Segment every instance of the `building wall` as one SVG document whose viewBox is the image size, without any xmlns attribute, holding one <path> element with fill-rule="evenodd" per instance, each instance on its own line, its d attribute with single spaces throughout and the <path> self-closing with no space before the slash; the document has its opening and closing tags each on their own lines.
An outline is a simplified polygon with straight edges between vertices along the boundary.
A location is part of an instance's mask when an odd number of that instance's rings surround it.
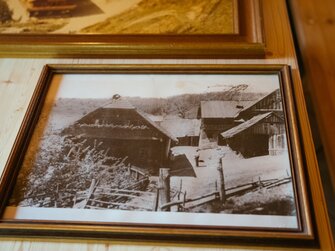
<svg viewBox="0 0 335 251">
<path fill-rule="evenodd" d="M 243 111 L 239 114 L 239 118 L 242 118 L 246 120 L 251 118 L 256 115 L 259 114 L 271 111 L 283 111 L 282 99 L 280 90 L 279 89 L 277 90 L 255 104 L 248 109 L 244 111 Z"/>
<path fill-rule="evenodd" d="M 279 155 L 285 152 L 287 152 L 287 144 L 286 135 L 284 134 L 276 134 L 278 135 L 274 135 L 270 136 L 269 141 L 269 155 Z"/>
<path fill-rule="evenodd" d="M 133 109 L 108 109 L 100 108 L 83 117 L 73 125 L 63 131 L 63 135 L 83 135 L 87 140 L 85 145 L 90 146 L 101 142 L 100 149 L 109 150 L 108 154 L 111 156 L 124 158 L 127 157 L 127 162 L 147 170 L 154 174 L 168 159 L 168 153 L 170 149 L 170 140 L 142 117 Z"/>
<path fill-rule="evenodd" d="M 272 93 L 268 96 L 263 99 L 254 106 L 252 110 L 260 110 L 264 109 L 277 110 L 283 110 L 282 103 L 281 93 L 279 89 Z"/>
<path fill-rule="evenodd" d="M 255 125 L 236 135 L 231 138 L 224 140 L 220 139 L 219 144 L 224 145 L 229 145 L 230 148 L 235 151 L 242 154 L 246 158 L 265 155 L 277 155 L 282 153 L 287 150 L 285 130 L 285 123 L 271 123 L 271 119 L 270 121 L 266 121 L 260 122 Z"/>
<path fill-rule="evenodd" d="M 99 145 L 98 150 L 108 151 L 108 156 L 112 157 L 121 158 L 126 158 L 125 162 L 136 166 L 146 170 L 153 175 L 157 175 L 158 169 L 164 165 L 168 160 L 168 154 L 170 147 L 170 140 L 166 139 L 162 141 L 158 140 L 142 139 L 115 139 L 100 137 L 96 137 L 92 138 L 86 138 L 87 140 L 85 143 L 84 147 L 91 146 L 91 148 L 94 144 Z"/>
<path fill-rule="evenodd" d="M 178 137 L 177 140 L 178 138 L 178 143 L 173 143 L 172 146 L 198 146 L 199 144 L 199 136 L 187 136 L 183 137 Z"/>
<path fill-rule="evenodd" d="M 217 139 L 219 134 L 235 126 L 234 119 L 232 118 L 206 118 L 202 119 L 202 125 L 201 127 L 207 135 L 208 139 L 209 138 Z"/>
</svg>

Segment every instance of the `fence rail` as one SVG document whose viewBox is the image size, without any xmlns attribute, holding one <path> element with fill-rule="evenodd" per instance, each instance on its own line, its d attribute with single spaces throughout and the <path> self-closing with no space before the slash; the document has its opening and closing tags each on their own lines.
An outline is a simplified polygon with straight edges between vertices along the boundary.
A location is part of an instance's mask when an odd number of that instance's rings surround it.
<svg viewBox="0 0 335 251">
<path fill-rule="evenodd" d="M 154 204 L 154 201 L 156 201 L 156 193 L 153 192 L 143 191 L 149 183 L 149 178 L 148 174 L 141 170 L 134 167 L 129 167 L 128 170 L 131 177 L 135 177 L 136 182 L 126 187 L 116 188 L 111 188 L 103 186 L 98 186 L 99 182 L 93 179 L 90 186 L 88 190 L 76 193 L 74 200 L 74 205 L 78 208 L 89 208 L 102 209 L 107 207 L 110 208 L 136 208 L 148 210 L 152 210 L 153 208 L 146 205 Z M 81 200 L 81 202 L 77 203 L 76 202 Z"/>
</svg>

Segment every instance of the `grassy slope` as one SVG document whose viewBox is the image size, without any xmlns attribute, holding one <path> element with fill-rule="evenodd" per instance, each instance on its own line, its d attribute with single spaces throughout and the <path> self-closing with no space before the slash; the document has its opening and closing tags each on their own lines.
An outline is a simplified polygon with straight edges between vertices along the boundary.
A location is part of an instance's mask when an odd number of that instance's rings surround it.
<svg viewBox="0 0 335 251">
<path fill-rule="evenodd" d="M 135 7 L 119 15 L 109 18 L 103 22 L 88 27 L 82 30 L 82 32 L 95 33 L 112 33 L 135 34 L 133 33 L 152 34 L 182 33 L 191 34 L 215 34 L 229 33 L 233 32 L 233 0 L 211 0 L 207 1 L 197 0 L 190 1 L 186 0 L 173 1 L 151 0 L 143 0 Z"/>
</svg>

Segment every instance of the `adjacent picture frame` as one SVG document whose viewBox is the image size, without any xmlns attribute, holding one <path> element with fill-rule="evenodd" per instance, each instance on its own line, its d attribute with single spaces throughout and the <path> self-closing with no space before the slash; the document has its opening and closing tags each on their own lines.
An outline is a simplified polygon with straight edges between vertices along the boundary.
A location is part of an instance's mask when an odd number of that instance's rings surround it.
<svg viewBox="0 0 335 251">
<path fill-rule="evenodd" d="M 78 237 L 89 238 L 117 238 L 131 240 L 153 240 L 191 243 L 243 243 L 247 245 L 290 246 L 299 247 L 317 243 L 312 222 L 313 216 L 310 212 L 297 122 L 289 67 L 285 65 L 45 65 L 8 160 L 0 183 L 1 235 Z"/>
<path fill-rule="evenodd" d="M 118 14 L 113 14 L 113 8 L 120 8 L 121 3 L 115 0 L 116 7 L 109 6 L 114 3 L 91 0 L 80 1 L 72 0 L 52 2 L 49 9 L 47 2 L 42 2 L 43 6 L 37 1 L 14 0 L 8 8 L 8 19 L 0 20 L 0 56 L 5 57 L 63 57 L 70 58 L 74 57 L 93 58 L 181 58 L 262 58 L 265 54 L 265 42 L 262 25 L 262 7 L 261 0 L 220 0 L 206 3 L 214 8 L 218 8 L 217 18 L 225 14 L 225 4 L 220 1 L 230 2 L 229 17 L 220 24 L 218 20 L 208 20 L 204 17 L 197 17 L 198 10 L 206 7 L 200 1 L 198 9 L 194 5 L 194 9 L 183 6 L 183 1 L 176 5 L 168 6 L 162 10 L 152 3 L 144 1 L 134 1 L 133 5 Z M 93 17 L 97 19 L 97 24 L 108 21 L 111 26 L 125 26 L 124 30 L 108 33 L 103 29 L 95 28 L 91 31 L 76 31 L 68 30 L 58 33 L 52 29 L 69 18 L 70 27 L 77 27 L 72 22 L 86 22 L 94 24 Z M 148 25 L 144 21 L 153 17 L 152 23 L 157 23 L 155 30 L 151 33 L 150 29 L 145 31 L 127 30 L 131 24 L 135 26 L 142 22 L 145 29 Z M 73 6 L 90 4 L 94 6 L 80 12 L 70 20 Z M 209 28 L 193 28 L 192 22 L 201 23 Z M 114 19 L 106 17 L 102 20 L 103 12 L 108 9 Z M 100 11 L 96 14 L 90 13 L 95 7 Z M 100 9 L 93 3 L 102 2 Z M 84 13 L 88 17 L 87 21 L 82 21 Z M 168 28 L 174 25 L 174 22 L 181 22 L 174 28 Z M 178 4 L 187 9 L 179 11 Z M 17 8 L 21 8 L 16 16 L 14 14 Z M 171 20 L 172 24 L 160 21 Z M 187 25 L 192 27 L 187 29 L 182 26 Z M 51 27 L 46 29 L 49 21 Z M 146 11 L 146 7 L 154 10 Z M 110 4 L 104 8 L 104 4 Z M 137 14 L 135 8 L 139 9 Z M 14 16 L 10 18 L 11 12 Z M 228 25 L 228 29 L 223 29 Z M 40 31 L 37 27 L 42 27 Z M 212 31 L 212 27 L 217 27 Z M 136 14 L 136 18 L 132 17 Z"/>
</svg>

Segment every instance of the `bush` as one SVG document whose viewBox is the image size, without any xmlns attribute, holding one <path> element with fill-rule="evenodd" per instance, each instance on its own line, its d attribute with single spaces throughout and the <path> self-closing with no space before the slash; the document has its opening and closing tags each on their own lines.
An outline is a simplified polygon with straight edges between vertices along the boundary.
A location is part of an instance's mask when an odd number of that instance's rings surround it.
<svg viewBox="0 0 335 251">
<path fill-rule="evenodd" d="M 13 14 L 11 10 L 9 8 L 7 4 L 4 0 L 0 0 L 0 23 L 8 23 L 6 22 L 12 21 L 12 14 Z"/>
<path fill-rule="evenodd" d="M 61 136 L 57 134 L 51 133 L 45 135 L 40 144 L 40 149 L 26 157 L 23 165 L 25 168 L 21 169 L 10 203 L 11 205 L 43 207 L 72 207 L 77 192 L 87 191 L 93 179 L 99 182 L 99 186 L 106 186 L 109 188 L 122 188 L 132 184 L 137 181 L 129 176 L 127 165 L 125 159 L 109 156 L 108 149 L 101 148 L 102 143 L 95 140 L 93 144 L 87 145 L 87 141 L 80 136 Z"/>
</svg>

